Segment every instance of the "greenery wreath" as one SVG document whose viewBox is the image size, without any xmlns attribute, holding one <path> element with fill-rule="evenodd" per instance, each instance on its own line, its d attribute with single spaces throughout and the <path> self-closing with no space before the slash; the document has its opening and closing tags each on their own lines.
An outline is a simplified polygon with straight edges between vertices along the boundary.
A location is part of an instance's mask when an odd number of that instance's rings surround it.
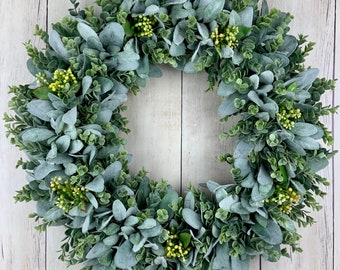
<svg viewBox="0 0 340 270">
<path fill-rule="evenodd" d="M 319 140 L 331 146 L 333 139 L 330 132 L 320 121 L 321 116 L 334 113 L 335 109 L 322 104 L 320 97 L 326 90 L 334 89 L 334 81 L 317 77 L 318 70 L 304 67 L 304 60 L 313 46 L 302 34 L 297 38 L 288 34 L 291 15 L 275 9 L 269 10 L 266 1 L 250 0 L 95 0 L 96 10 L 92 5 L 80 11 L 76 0 L 71 0 L 70 15 L 54 25 L 49 35 L 37 26 L 36 33 L 46 44 L 46 48 L 40 51 L 29 42 L 25 44 L 29 57 L 27 67 L 36 79 L 31 84 L 11 87 L 12 98 L 9 105 L 16 115 L 4 115 L 10 141 L 27 154 L 28 160 L 19 160 L 17 164 L 27 171 L 28 183 L 15 197 L 16 201 L 37 201 L 37 212 L 31 216 L 42 221 L 37 229 L 43 230 L 49 225 L 65 225 L 65 235 L 60 258 L 72 264 L 84 263 L 84 269 L 102 270 L 115 269 L 229 269 L 233 270 L 248 269 L 250 258 L 259 255 L 270 261 L 277 261 L 282 256 L 289 256 L 291 251 L 301 251 L 298 245 L 300 237 L 295 226 L 307 226 L 314 222 L 307 209 L 320 210 L 316 196 L 324 196 L 321 186 L 329 183 L 316 173 L 326 166 L 333 153 L 321 145 Z M 219 159 L 232 165 L 233 184 L 222 185 L 211 181 L 202 184 L 203 191 L 191 185 L 183 198 L 165 181 L 157 182 L 150 180 L 143 169 L 133 177 L 129 172 L 130 155 L 126 152 L 124 134 L 128 132 L 126 119 L 122 114 L 126 107 L 128 89 L 136 94 L 148 77 L 161 77 L 161 72 L 157 64 L 168 64 L 185 72 L 193 73 L 204 70 L 208 74 L 209 90 L 217 86 L 217 93 L 223 100 L 217 112 L 223 121 L 236 114 L 240 120 L 228 131 L 221 134 L 222 138 L 237 137 L 238 141 L 233 153 L 222 154 Z"/>
</svg>

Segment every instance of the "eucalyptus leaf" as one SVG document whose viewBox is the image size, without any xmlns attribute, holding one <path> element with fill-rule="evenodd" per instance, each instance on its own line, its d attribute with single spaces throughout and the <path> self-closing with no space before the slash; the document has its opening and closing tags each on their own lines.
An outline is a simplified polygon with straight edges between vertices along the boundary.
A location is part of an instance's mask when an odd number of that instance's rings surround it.
<svg viewBox="0 0 340 270">
<path fill-rule="evenodd" d="M 88 92 L 88 91 L 90 88 L 93 80 L 92 79 L 90 76 L 84 76 L 82 80 L 82 92 L 83 98 Z"/>
<path fill-rule="evenodd" d="M 248 256 L 245 257 L 247 258 L 241 258 L 238 256 L 231 256 L 231 269 L 244 270 L 248 270 L 249 268 L 250 261 L 250 257 Z"/>
<path fill-rule="evenodd" d="M 144 79 L 148 78 L 149 76 L 150 70 L 150 66 L 149 59 L 146 55 L 142 57 L 141 57 L 139 61 L 139 65 L 137 71 L 138 76 Z"/>
<path fill-rule="evenodd" d="M 303 184 L 297 181 L 293 180 L 291 180 L 291 182 L 294 186 L 296 188 L 297 192 L 303 196 L 306 194 L 306 190 Z"/>
</svg>

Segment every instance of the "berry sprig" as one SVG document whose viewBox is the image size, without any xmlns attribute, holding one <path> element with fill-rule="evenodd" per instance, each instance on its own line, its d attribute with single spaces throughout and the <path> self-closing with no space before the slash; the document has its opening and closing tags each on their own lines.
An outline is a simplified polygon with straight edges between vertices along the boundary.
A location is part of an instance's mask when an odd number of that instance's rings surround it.
<svg viewBox="0 0 340 270">
<path fill-rule="evenodd" d="M 285 107 L 281 107 L 279 111 L 276 115 L 279 122 L 283 127 L 289 130 L 293 128 L 294 128 L 295 124 L 294 120 L 297 119 L 301 118 L 301 113 L 300 109 L 296 109 L 290 108 L 292 109 L 286 109 Z"/>
<path fill-rule="evenodd" d="M 132 28 L 134 32 L 137 37 L 152 37 L 155 25 L 156 25 L 157 21 L 157 20 L 154 15 L 144 16 L 140 14 L 137 17 L 133 18 L 133 23 Z"/>
<path fill-rule="evenodd" d="M 237 26 L 233 26 L 229 25 L 227 27 L 220 29 L 218 25 L 217 25 L 214 30 L 211 34 L 211 38 L 213 41 L 215 46 L 217 47 L 221 47 L 228 46 L 233 49 L 234 48 L 236 48 L 238 44 L 237 35 L 239 32 L 239 30 Z"/>
<path fill-rule="evenodd" d="M 293 206 L 293 205 L 298 203 L 301 197 L 301 195 L 297 193 L 290 187 L 286 189 L 280 186 L 277 186 L 273 195 L 269 198 L 265 200 L 266 204 L 271 202 L 276 203 L 281 211 L 282 212 L 286 214 L 290 214 L 292 210 Z"/>
<path fill-rule="evenodd" d="M 66 86 L 70 87 L 71 86 L 78 83 L 76 78 L 72 72 L 72 71 L 70 68 L 66 70 L 56 70 L 52 78 L 52 82 L 47 86 L 53 91 L 51 92 L 56 92 L 59 97 L 62 93 L 62 92 Z"/>
<path fill-rule="evenodd" d="M 168 240 L 166 241 L 166 245 L 165 249 L 166 253 L 166 257 L 176 259 L 180 259 L 184 262 L 186 261 L 185 257 L 187 256 L 191 249 L 187 242 L 186 246 L 181 240 L 179 236 L 174 232 L 169 232 Z"/>
<path fill-rule="evenodd" d="M 86 195 L 87 191 L 86 187 L 74 185 L 68 180 L 63 181 L 61 177 L 53 177 L 50 183 L 51 190 L 58 196 L 56 203 L 55 203 L 58 207 L 68 213 L 72 208 L 76 206 L 80 208 L 81 210 L 85 210 L 85 202 L 89 201 Z"/>
</svg>

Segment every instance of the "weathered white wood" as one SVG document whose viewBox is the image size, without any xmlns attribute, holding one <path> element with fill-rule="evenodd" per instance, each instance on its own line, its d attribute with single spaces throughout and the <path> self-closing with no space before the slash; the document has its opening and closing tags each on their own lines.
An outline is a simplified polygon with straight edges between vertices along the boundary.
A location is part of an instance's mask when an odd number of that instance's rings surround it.
<svg viewBox="0 0 340 270">
<path fill-rule="evenodd" d="M 339 198 L 340 190 L 340 181 L 339 183 L 340 175 L 340 154 L 337 154 L 334 159 L 333 176 L 333 182 L 334 194 L 333 198 L 334 210 L 334 252 L 333 250 L 334 257 L 334 269 L 336 270 L 340 269 L 340 212 L 340 202 Z M 337 14 L 340 14 L 340 6 L 338 2 L 336 5 L 336 15 L 335 34 L 334 32 L 336 38 L 335 42 L 335 51 L 334 72 L 334 77 L 340 79 L 340 16 Z M 335 140 L 334 149 L 340 150 L 340 113 L 334 115 L 333 125 L 334 129 L 334 136 Z M 340 105 L 340 85 L 339 81 L 338 81 L 333 101 L 335 105 Z"/>
<path fill-rule="evenodd" d="M 128 141 L 127 148 L 130 153 L 134 156 L 131 166 L 132 173 L 136 173 L 144 166 L 149 173 L 150 178 L 158 181 L 162 179 L 169 181 L 178 191 L 180 188 L 181 152 L 181 73 L 166 66 L 162 66 L 163 76 L 161 79 L 157 78 L 148 79 L 146 88 L 142 89 L 135 97 L 131 92 L 127 103 L 128 109 L 126 115 L 129 120 L 128 128 L 132 131 L 127 137 Z"/>
<path fill-rule="evenodd" d="M 316 42 L 315 48 L 307 59 L 306 66 L 318 67 L 320 71 L 319 75 L 329 78 L 333 77 L 334 37 L 335 0 L 323 1 L 313 0 L 297 1 L 291 0 L 283 1 L 275 0 L 269 2 L 271 7 L 276 7 L 282 10 L 290 12 L 294 15 L 294 19 L 291 25 L 291 32 L 296 35 L 299 34 L 308 35 L 310 41 Z M 324 190 L 328 193 L 328 196 L 320 201 L 324 208 L 319 212 L 312 214 L 317 223 L 312 226 L 305 229 L 298 229 L 302 236 L 301 245 L 304 251 L 302 254 L 293 254 L 291 259 L 281 259 L 279 263 L 274 264 L 262 261 L 261 266 L 261 270 L 274 270 L 298 269 L 302 270 L 337 269 L 333 267 L 333 206 L 332 202 L 333 198 L 333 185 Z M 332 182 L 332 166 L 330 165 L 327 169 L 323 170 L 321 174 Z M 328 104 L 332 104 L 332 92 L 322 101 Z M 325 118 L 323 121 L 331 128 L 331 118 Z"/>
<path fill-rule="evenodd" d="M 207 75 L 202 72 L 196 74 L 183 74 L 183 104 L 182 108 L 183 112 L 182 121 L 182 167 L 183 189 L 191 183 L 196 185 L 203 182 L 210 180 L 216 181 L 222 183 L 231 183 L 230 167 L 227 164 L 219 162 L 218 156 L 225 153 L 233 148 L 234 141 L 220 141 L 219 135 L 231 126 L 230 123 L 221 123 L 217 113 L 217 110 L 221 102 L 221 98 L 217 96 L 216 91 L 204 91 L 208 88 Z"/>
<path fill-rule="evenodd" d="M 35 204 L 15 204 L 13 198 L 15 191 L 21 189 L 24 184 L 26 184 L 25 175 L 23 171 L 15 169 L 15 165 L 21 154 L 9 141 L 5 136 L 5 132 L 3 117 L 4 112 L 8 111 L 7 103 L 10 97 L 7 93 L 8 85 L 17 85 L 21 83 L 29 82 L 32 78 L 29 74 L 25 66 L 25 62 L 27 58 L 23 43 L 32 38 L 34 27 L 36 23 L 43 23 L 45 18 L 45 1 L 33 0 L 19 0 L 15 1 L 0 1 L 0 35 L 1 39 L 0 46 L 0 86 L 1 92 L 0 97 L 0 169 L 2 177 L 0 193 L 0 269 L 13 270 L 44 269 L 45 263 L 45 251 L 44 246 L 45 234 L 37 232 L 33 227 L 37 225 L 32 219 L 28 219 L 28 214 L 35 211 Z"/>
</svg>

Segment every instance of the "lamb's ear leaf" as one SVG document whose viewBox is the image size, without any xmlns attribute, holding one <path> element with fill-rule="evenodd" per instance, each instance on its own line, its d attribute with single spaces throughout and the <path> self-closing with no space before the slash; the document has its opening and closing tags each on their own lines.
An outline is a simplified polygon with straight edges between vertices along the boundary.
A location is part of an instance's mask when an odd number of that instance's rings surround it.
<svg viewBox="0 0 340 270">
<path fill-rule="evenodd" d="M 117 199 L 113 202 L 112 207 L 112 212 L 115 219 L 115 220 L 120 221 L 124 220 L 126 217 L 127 213 L 126 209 L 124 205 L 120 200 Z"/>
<path fill-rule="evenodd" d="M 199 229 L 203 226 L 200 215 L 192 210 L 188 208 L 184 208 L 182 212 L 183 219 L 184 219 L 187 224 L 193 228 L 198 230 Z"/>
<path fill-rule="evenodd" d="M 136 253 L 134 253 L 132 249 L 133 247 L 129 240 L 127 240 L 118 248 L 114 258 L 114 262 L 116 267 L 123 269 L 129 269 L 137 264 L 138 262 L 136 258 Z"/>
<path fill-rule="evenodd" d="M 85 187 L 89 190 L 95 192 L 102 192 L 104 189 L 104 180 L 102 176 L 97 176 L 92 182 L 88 183 Z"/>
<path fill-rule="evenodd" d="M 255 223 L 257 224 L 252 225 L 252 229 L 255 233 L 255 234 L 259 236 L 262 240 L 271 245 L 277 245 L 282 243 L 283 237 L 282 232 L 279 225 L 277 223 L 270 219 L 268 219 L 267 225 L 268 226 L 264 227 L 262 225 Z"/>
<path fill-rule="evenodd" d="M 26 130 L 21 134 L 21 136 L 23 141 L 26 142 L 35 142 L 44 141 L 50 138 L 56 134 L 51 130 L 43 128 L 31 128 Z"/>
<path fill-rule="evenodd" d="M 110 247 L 106 245 L 102 242 L 98 242 L 93 246 L 87 254 L 86 257 L 88 259 L 93 259 L 98 258 L 108 251 L 110 248 Z"/>
</svg>

